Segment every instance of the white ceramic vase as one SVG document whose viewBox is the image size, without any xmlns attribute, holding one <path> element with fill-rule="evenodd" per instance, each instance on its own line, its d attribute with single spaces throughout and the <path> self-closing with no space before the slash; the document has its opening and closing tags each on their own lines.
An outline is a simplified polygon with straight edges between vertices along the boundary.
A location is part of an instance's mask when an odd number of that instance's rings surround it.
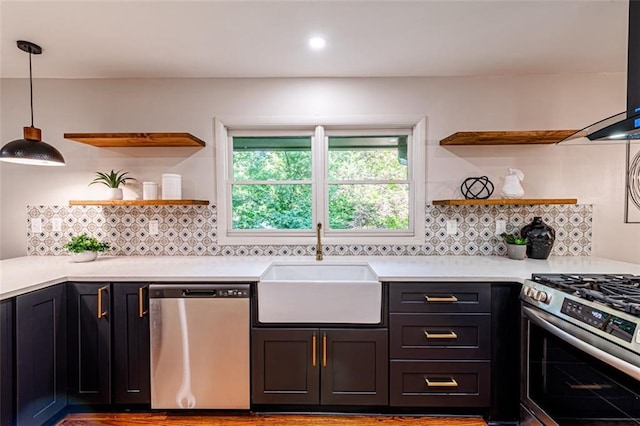
<svg viewBox="0 0 640 426">
<path fill-rule="evenodd" d="M 72 262 L 77 262 L 75 263 L 83 262 L 87 262 L 94 261 L 97 257 L 98 253 L 93 251 L 86 251 L 85 249 L 85 251 L 77 253 L 70 253 L 71 258 Z"/>
<path fill-rule="evenodd" d="M 504 185 L 501 193 L 504 198 L 522 198 L 524 195 L 524 189 L 520 182 L 524 180 L 524 173 L 517 169 L 509 168 L 508 171 L 509 172 L 505 179 Z"/>
<path fill-rule="evenodd" d="M 123 198 L 123 190 L 120 188 L 107 188 L 106 197 L 107 200 L 122 200 Z"/>
<path fill-rule="evenodd" d="M 525 258 L 526 254 L 527 245 L 509 244 L 507 244 L 507 255 L 510 259 L 521 260 Z"/>
</svg>

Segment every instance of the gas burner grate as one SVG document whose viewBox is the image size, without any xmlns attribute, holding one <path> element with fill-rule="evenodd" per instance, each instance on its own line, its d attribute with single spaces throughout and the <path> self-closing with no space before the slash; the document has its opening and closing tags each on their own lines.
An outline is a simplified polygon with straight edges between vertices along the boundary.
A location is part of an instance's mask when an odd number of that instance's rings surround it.
<svg viewBox="0 0 640 426">
<path fill-rule="evenodd" d="M 640 276 L 627 274 L 532 274 L 532 280 L 561 290 L 587 300 L 596 301 L 633 315 L 640 316 Z"/>
</svg>

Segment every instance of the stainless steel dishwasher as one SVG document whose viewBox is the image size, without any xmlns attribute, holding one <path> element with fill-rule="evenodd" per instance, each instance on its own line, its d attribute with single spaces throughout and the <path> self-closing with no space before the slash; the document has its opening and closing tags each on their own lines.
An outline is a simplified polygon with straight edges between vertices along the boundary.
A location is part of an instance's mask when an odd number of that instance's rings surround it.
<svg viewBox="0 0 640 426">
<path fill-rule="evenodd" d="M 151 407 L 165 409 L 248 409 L 250 405 L 250 321 L 249 284 L 225 283 L 210 284 L 153 284 L 149 286 L 151 346 Z"/>
</svg>

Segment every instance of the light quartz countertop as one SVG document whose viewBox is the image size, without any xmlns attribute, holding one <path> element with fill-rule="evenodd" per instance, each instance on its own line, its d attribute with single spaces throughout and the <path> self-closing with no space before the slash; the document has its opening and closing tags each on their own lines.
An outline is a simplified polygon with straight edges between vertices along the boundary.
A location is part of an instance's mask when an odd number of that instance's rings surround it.
<svg viewBox="0 0 640 426">
<path fill-rule="evenodd" d="M 595 257 L 551 257 L 546 260 L 527 259 L 523 260 L 513 260 L 498 256 L 421 256 L 411 257 L 389 256 L 327 257 L 320 262 L 311 257 L 263 257 L 143 256 L 120 256 L 116 257 L 100 256 L 95 262 L 73 263 L 68 256 L 27 256 L 0 261 L 0 300 L 9 298 L 55 284 L 70 281 L 138 282 L 189 282 L 258 281 L 270 264 L 275 263 L 368 263 L 381 281 L 423 282 L 427 281 L 508 282 L 522 282 L 534 273 L 609 273 L 618 274 L 627 273 L 640 275 L 640 265 Z"/>
</svg>

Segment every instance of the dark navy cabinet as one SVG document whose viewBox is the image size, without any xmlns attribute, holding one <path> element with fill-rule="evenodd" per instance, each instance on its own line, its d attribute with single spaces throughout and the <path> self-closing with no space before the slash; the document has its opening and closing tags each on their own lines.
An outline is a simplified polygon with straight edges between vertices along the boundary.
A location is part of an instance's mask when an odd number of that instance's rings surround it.
<svg viewBox="0 0 640 426">
<path fill-rule="evenodd" d="M 252 402 L 256 404 L 348 405 L 357 406 L 384 406 L 388 404 L 388 346 L 387 329 L 295 328 L 253 328 L 252 335 Z"/>
<path fill-rule="evenodd" d="M 113 404 L 150 404 L 150 345 L 148 303 L 148 285 L 144 283 L 117 283 L 112 285 L 113 316 L 112 323 L 113 330 L 112 351 L 113 355 L 112 372 Z"/>
<path fill-rule="evenodd" d="M 110 300 L 110 283 L 67 283 L 68 310 L 69 368 L 68 374 L 69 382 L 69 405 L 82 405 L 89 404 L 93 405 L 110 404 L 111 384 L 110 366 L 111 360 L 111 325 L 113 313 Z"/>
<path fill-rule="evenodd" d="M 0 425 L 10 425 L 15 423 L 15 401 L 14 397 L 15 393 L 14 389 L 15 381 L 15 361 L 14 357 L 15 345 L 15 299 L 9 299 L 0 302 Z"/>
<path fill-rule="evenodd" d="M 52 420 L 63 412 L 67 405 L 67 343 L 66 284 L 61 284 L 18 296 L 16 301 L 16 416 L 18 425 L 26 425 L 43 424 Z"/>
<path fill-rule="evenodd" d="M 150 400 L 150 373 L 148 304 L 146 291 L 147 285 L 143 283 L 68 283 L 69 311 L 69 405 L 149 404 Z"/>
</svg>

